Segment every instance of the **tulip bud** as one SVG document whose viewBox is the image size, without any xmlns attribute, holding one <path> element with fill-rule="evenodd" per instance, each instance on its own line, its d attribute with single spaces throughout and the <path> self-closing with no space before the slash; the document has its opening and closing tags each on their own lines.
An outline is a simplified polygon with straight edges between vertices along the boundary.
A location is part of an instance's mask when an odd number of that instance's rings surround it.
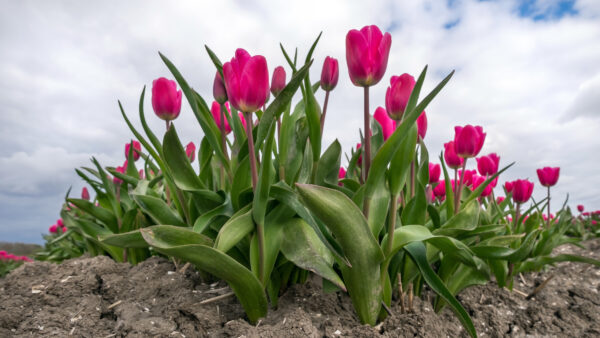
<svg viewBox="0 0 600 338">
<path fill-rule="evenodd" d="M 190 161 L 192 164 L 195 158 L 195 154 L 196 148 L 193 142 L 189 142 L 186 146 L 185 150 L 186 154 Z"/>
<path fill-rule="evenodd" d="M 215 122 L 215 124 L 220 128 L 218 129 L 224 128 L 226 134 L 229 134 L 232 130 L 229 124 L 225 115 L 226 113 L 229 117 L 231 116 L 231 112 L 229 106 L 229 105 L 226 101 L 225 105 L 226 111 L 223 115 L 224 119 L 225 120 L 221 121 L 221 106 L 218 102 L 214 101 L 213 102 L 211 108 L 211 113 Z"/>
<path fill-rule="evenodd" d="M 142 169 L 140 169 L 138 173 L 139 178 L 143 180 L 144 178 L 144 170 Z"/>
<path fill-rule="evenodd" d="M 213 82 L 213 96 L 215 100 L 216 101 L 220 104 L 226 103 L 227 99 L 227 93 L 226 91 L 224 82 L 219 71 L 217 71 Z"/>
<path fill-rule="evenodd" d="M 88 200 L 90 200 L 90 196 L 88 191 L 86 187 L 84 187 L 82 188 L 81 197 L 82 199 L 90 201 Z"/>
<path fill-rule="evenodd" d="M 64 227 L 65 226 L 63 221 L 62 218 L 59 218 L 57 221 L 57 226 L 62 227 Z"/>
<path fill-rule="evenodd" d="M 278 96 L 281 91 L 285 88 L 286 82 L 286 74 L 285 69 L 281 66 L 279 66 L 274 69 L 272 76 L 270 92 L 276 97 Z"/>
<path fill-rule="evenodd" d="M 455 128 L 455 133 L 454 144 L 456 153 L 459 157 L 464 158 L 468 158 L 477 156 L 481 149 L 483 145 L 486 135 L 483 131 L 482 127 L 478 126 L 467 125 L 463 127 L 457 126 Z"/>
<path fill-rule="evenodd" d="M 362 165 L 362 153 L 358 158 L 357 163 L 359 167 Z M 356 149 L 358 153 L 358 151 L 359 151 L 361 147 L 361 143 L 357 143 Z"/>
<path fill-rule="evenodd" d="M 498 196 L 496 200 L 497 204 L 501 204 L 505 199 L 506 198 L 502 196 Z"/>
<path fill-rule="evenodd" d="M 554 186 L 557 182 L 559 178 L 560 168 L 558 167 L 545 167 L 541 169 L 537 169 L 537 174 L 540 182 L 542 186 L 549 187 Z"/>
<path fill-rule="evenodd" d="M 126 166 L 119 166 L 115 168 L 115 171 L 124 175 Z M 122 184 L 123 182 L 122 180 L 115 176 L 113 178 L 113 183 L 116 184 Z"/>
<path fill-rule="evenodd" d="M 455 149 L 454 141 L 451 141 L 444 144 L 444 158 L 448 167 L 455 169 L 457 169 L 463 165 L 464 160 L 457 155 Z"/>
<path fill-rule="evenodd" d="M 343 179 L 346 177 L 346 170 L 342 167 L 340 167 L 338 176 L 338 180 L 342 180 Z M 338 185 L 340 186 L 344 185 L 340 182 L 338 182 Z"/>
<path fill-rule="evenodd" d="M 152 104 L 155 114 L 160 118 L 167 121 L 177 118 L 180 112 L 181 107 L 182 93 L 180 89 L 178 92 L 176 82 L 162 77 L 153 81 L 152 94 Z"/>
<path fill-rule="evenodd" d="M 391 35 L 388 33 L 383 34 L 377 26 L 364 26 L 360 31 L 356 30 L 352 30 L 347 33 L 346 40 L 346 58 L 350 77 L 354 85 L 364 87 L 375 85 L 381 80 L 386 71 L 391 43 Z"/>
<path fill-rule="evenodd" d="M 500 158 L 494 153 L 489 154 L 489 155 L 476 158 L 477 163 L 477 167 L 480 175 L 485 176 L 490 176 L 496 174 L 498 170 L 499 162 Z"/>
<path fill-rule="evenodd" d="M 421 141 L 424 139 L 427 131 L 428 124 L 427 117 L 425 111 L 423 111 L 419 117 L 417 119 L 418 135 Z"/>
<path fill-rule="evenodd" d="M 430 184 L 437 183 L 439 180 L 441 173 L 441 168 L 440 164 L 437 164 L 429 163 L 429 182 Z"/>
<path fill-rule="evenodd" d="M 49 232 L 52 233 L 56 233 L 58 228 L 59 227 L 55 224 L 51 225 L 49 228 Z"/>
<path fill-rule="evenodd" d="M 505 181 L 505 186 L 504 186 L 506 191 L 508 192 L 506 193 L 512 193 L 513 189 L 513 182 L 509 181 L 507 181 L 506 183 Z"/>
<path fill-rule="evenodd" d="M 396 125 L 394 120 L 390 119 L 385 109 L 379 106 L 374 113 L 374 119 L 381 125 L 384 141 L 388 139 L 393 133 L 395 129 Z"/>
<path fill-rule="evenodd" d="M 532 194 L 534 186 L 534 183 L 527 180 L 523 180 L 517 179 L 519 180 L 513 181 L 513 200 L 518 203 L 524 203 L 528 201 Z"/>
<path fill-rule="evenodd" d="M 338 81 L 339 75 L 339 71 L 338 60 L 334 58 L 327 56 L 325 59 L 322 70 L 321 77 L 320 85 L 323 90 L 327 92 L 333 90 L 336 86 Z"/>
<path fill-rule="evenodd" d="M 130 146 L 133 142 L 133 149 L 134 147 L 133 153 L 133 157 L 134 161 L 137 161 L 139 159 L 141 151 L 141 146 L 140 142 L 133 140 L 132 139 L 131 143 L 128 143 L 125 145 L 125 158 L 128 159 L 128 157 L 130 149 Z"/>
<path fill-rule="evenodd" d="M 485 182 L 486 178 L 482 176 L 476 175 L 472 177 L 472 186 L 473 190 L 477 189 L 479 186 Z M 491 183 L 491 182 L 487 185 L 482 192 L 480 196 L 482 197 L 486 197 L 490 195 L 492 193 L 493 187 Z"/>
<path fill-rule="evenodd" d="M 414 77 L 406 73 L 399 76 L 392 76 L 390 80 L 390 86 L 387 88 L 385 100 L 387 111 L 391 118 L 397 121 L 401 120 L 406 108 L 410 96 L 415 85 L 415 81 Z"/>
<path fill-rule="evenodd" d="M 433 190 L 434 195 L 441 200 L 443 200 L 444 199 L 446 194 L 445 185 L 445 180 L 443 180 L 439 181 L 439 183 Z"/>
<path fill-rule="evenodd" d="M 231 60 L 223 65 L 223 74 L 229 101 L 233 107 L 242 112 L 247 113 L 253 113 L 262 107 L 265 103 L 269 94 L 269 76 L 266 59 L 260 55 L 252 56 L 242 48 L 236 50 L 235 56 Z"/>
<path fill-rule="evenodd" d="M 583 205 L 579 205 L 578 204 L 577 209 L 579 212 L 583 212 L 584 211 L 584 207 Z"/>
</svg>

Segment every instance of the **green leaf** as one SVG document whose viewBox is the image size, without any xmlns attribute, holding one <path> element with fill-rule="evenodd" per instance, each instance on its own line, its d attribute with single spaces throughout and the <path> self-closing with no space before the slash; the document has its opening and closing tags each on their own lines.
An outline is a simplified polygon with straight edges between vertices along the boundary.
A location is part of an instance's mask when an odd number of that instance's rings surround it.
<svg viewBox="0 0 600 338">
<path fill-rule="evenodd" d="M 402 221 L 402 224 L 425 224 L 425 222 L 427 211 L 427 200 L 426 200 L 424 187 L 422 186 L 420 182 L 416 181 L 415 184 L 416 184 L 415 195 L 407 204 L 405 208 L 403 209 L 401 217 Z"/>
<path fill-rule="evenodd" d="M 420 270 L 424 280 L 430 287 L 448 303 L 459 319 L 463 326 L 472 337 L 476 337 L 477 335 L 475 328 L 470 317 L 464 308 L 456 299 L 432 269 L 428 262 L 426 249 L 424 244 L 420 242 L 414 242 L 404 247 L 404 249 L 411 257 Z"/>
<path fill-rule="evenodd" d="M 217 70 L 221 75 L 222 79 L 223 77 L 222 69 L 223 65 L 219 59 L 213 51 L 206 45 L 205 44 L 205 48 L 211 60 L 217 69 Z"/>
<path fill-rule="evenodd" d="M 380 186 L 373 195 L 369 206 L 368 223 L 371 230 L 374 236 L 378 236 L 385 223 L 388 214 L 390 203 L 390 193 L 387 188 L 385 180 L 377 182 Z M 363 205 L 361 203 L 356 205 Z"/>
<path fill-rule="evenodd" d="M 233 209 L 230 201 L 227 194 L 224 202 L 220 205 L 198 217 L 194 223 L 193 230 L 196 232 L 203 233 L 214 220 L 218 217 L 223 216 L 229 217 L 233 214 Z"/>
<path fill-rule="evenodd" d="M 521 272 L 537 271 L 546 265 L 561 262 L 567 262 L 565 261 L 591 264 L 596 266 L 600 266 L 600 261 L 592 258 L 575 255 L 567 254 L 560 254 L 555 256 L 545 256 L 535 257 L 527 260 L 522 263 L 518 267 L 515 271 L 514 274 Z"/>
<path fill-rule="evenodd" d="M 515 164 L 515 161 L 507 166 L 500 170 L 495 174 L 488 178 L 473 191 L 467 198 L 464 202 L 465 204 L 476 199 L 476 198 L 480 196 L 484 189 L 497 177 L 506 170 Z"/>
<path fill-rule="evenodd" d="M 163 151 L 165 162 L 176 186 L 180 189 L 186 191 L 198 190 L 207 188 L 202 183 L 193 168 L 188 158 L 177 134 L 175 126 L 171 126 L 164 136 L 163 145 Z"/>
<path fill-rule="evenodd" d="M 375 325 L 381 308 L 382 290 L 379 265 L 384 259 L 383 253 L 371 231 L 360 209 L 344 194 L 335 190 L 307 184 L 295 184 L 304 203 L 333 233 L 341 245 L 352 267 L 341 266 L 342 272 L 346 286 L 349 292 L 361 323 Z"/>
<path fill-rule="evenodd" d="M 337 139 L 327 148 L 327 149 L 323 154 L 320 159 L 317 166 L 317 170 L 315 178 L 315 184 L 322 185 L 326 182 L 333 184 L 337 184 L 340 164 L 341 146 Z"/>
<path fill-rule="evenodd" d="M 148 246 L 147 242 L 143 238 L 141 233 L 139 229 L 128 232 L 119 234 L 105 234 L 98 237 L 99 241 L 105 244 L 123 248 L 147 248 Z"/>
<path fill-rule="evenodd" d="M 221 228 L 215 242 L 215 248 L 223 252 L 227 252 L 246 236 L 254 230 L 255 226 L 252 217 L 252 212 L 250 209 L 250 204 L 234 214 Z"/>
<path fill-rule="evenodd" d="M 156 232 L 156 229 L 149 228 L 145 228 L 141 230 L 145 240 L 152 246 L 159 251 L 170 256 L 173 256 L 192 263 L 201 269 L 227 282 L 239 300 L 247 315 L 250 322 L 254 323 L 260 318 L 265 316 L 267 312 L 267 300 L 262 286 L 258 279 L 249 270 L 229 256 L 216 249 L 200 244 L 193 244 L 181 245 L 167 241 L 165 237 L 166 233 Z"/>
<path fill-rule="evenodd" d="M 445 195 L 446 211 L 447 219 L 454 215 L 454 195 L 451 183 L 451 180 L 446 167 L 444 158 L 442 153 L 439 158 L 440 158 L 440 162 L 442 167 L 442 171 L 444 176 L 445 190 Z"/>
<path fill-rule="evenodd" d="M 134 200 L 146 214 L 148 214 L 157 224 L 174 225 L 184 227 L 188 226 L 181 218 L 178 214 L 173 211 L 162 199 L 146 195 L 133 195 L 132 196 Z"/>
<path fill-rule="evenodd" d="M 445 235 L 455 237 L 461 234 L 475 229 L 478 225 L 480 209 L 479 205 L 477 201 L 472 201 L 463 205 L 465 207 L 457 214 L 452 217 L 438 229 L 434 230 L 434 233 L 440 235 Z"/>
<path fill-rule="evenodd" d="M 323 243 L 319 238 L 311 226 L 297 217 L 286 222 L 283 227 L 284 231 L 281 251 L 285 257 L 299 267 L 311 271 L 328 280 L 344 291 L 346 291 L 345 285 L 333 268 L 334 259 L 332 253 Z"/>
<path fill-rule="evenodd" d="M 113 213 L 101 207 L 97 207 L 92 203 L 86 200 L 80 199 L 72 199 L 67 199 L 67 201 L 73 204 L 80 209 L 97 219 L 101 222 L 105 224 L 110 231 L 114 233 L 118 232 L 118 226 L 117 219 Z"/>
<path fill-rule="evenodd" d="M 271 155 L 273 147 L 274 139 L 275 124 L 272 124 L 269 130 L 268 136 L 262 152 L 263 154 L 263 160 L 260 167 L 259 178 L 254 197 L 252 213 L 255 222 L 260 225 L 264 225 L 264 221 L 271 183 L 272 177 L 272 157 Z"/>
<path fill-rule="evenodd" d="M 409 129 L 408 135 L 400 143 L 391 161 L 388 175 L 390 184 L 390 190 L 393 195 L 399 195 L 405 185 L 410 169 L 411 164 L 415 156 L 415 149 L 417 141 L 417 128 L 416 123 Z"/>
</svg>

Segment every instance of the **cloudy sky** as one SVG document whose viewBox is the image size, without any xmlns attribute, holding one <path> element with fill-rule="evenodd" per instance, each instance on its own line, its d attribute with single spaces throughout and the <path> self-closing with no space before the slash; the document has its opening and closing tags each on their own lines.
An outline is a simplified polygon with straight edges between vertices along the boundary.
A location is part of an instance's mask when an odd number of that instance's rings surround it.
<svg viewBox="0 0 600 338">
<path fill-rule="evenodd" d="M 482 153 L 498 152 L 502 164 L 517 162 L 504 176 L 504 180 L 527 178 L 538 182 L 534 169 L 545 166 L 561 166 L 561 177 L 554 191 L 555 201 L 564 200 L 569 193 L 571 206 L 582 203 L 589 209 L 600 209 L 600 2 L 596 0 L 555 1 L 546 0 L 508 1 L 329 1 L 325 0 L 281 1 L 114 1 L 94 2 L 68 1 L 0 1 L 0 157 L 0 240 L 42 242 L 41 234 L 56 221 L 65 192 L 71 185 L 77 195 L 83 185 L 72 169 L 89 165 L 93 155 L 105 166 L 122 164 L 124 144 L 131 136 L 119 113 L 117 99 L 134 120 L 141 88 L 157 77 L 170 75 L 156 51 L 166 54 L 207 101 L 211 98 L 214 69 L 203 48 L 207 43 L 225 62 L 239 46 L 267 58 L 270 70 L 285 63 L 278 43 L 304 54 L 320 31 L 324 32 L 316 52 L 312 78 L 317 79 L 324 56 L 330 55 L 340 60 L 340 83 L 331 96 L 325 138 L 327 144 L 338 138 L 346 151 L 358 141 L 358 130 L 362 125 L 362 90 L 350 84 L 345 59 L 345 35 L 348 30 L 374 24 L 392 34 L 392 47 L 386 76 L 371 92 L 372 110 L 383 103 L 390 76 L 406 72 L 417 75 L 426 63 L 430 67 L 424 90 L 429 90 L 454 68 L 457 74 L 428 109 L 429 129 L 426 142 L 432 154 L 439 154 L 442 143 L 452 138 L 454 125 L 482 124 L 488 135 Z M 185 103 L 176 124 L 183 140 L 198 142 L 202 131 Z M 151 126 L 162 134 L 163 122 L 149 115 Z M 541 199 L 545 192 L 537 183 L 534 196 Z M 147 113 L 153 111 L 147 99 Z"/>
</svg>

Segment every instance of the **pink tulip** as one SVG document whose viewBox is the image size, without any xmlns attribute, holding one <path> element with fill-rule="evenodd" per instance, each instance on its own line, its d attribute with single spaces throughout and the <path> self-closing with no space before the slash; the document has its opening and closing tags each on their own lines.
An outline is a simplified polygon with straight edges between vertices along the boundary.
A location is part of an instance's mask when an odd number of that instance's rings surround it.
<svg viewBox="0 0 600 338">
<path fill-rule="evenodd" d="M 486 178 L 482 176 L 476 175 L 475 174 L 472 178 L 472 186 L 473 190 L 477 189 L 479 186 L 485 182 Z M 493 188 L 491 182 L 487 185 L 482 192 L 480 196 L 485 197 L 489 196 L 492 192 Z"/>
<path fill-rule="evenodd" d="M 245 119 L 242 113 L 238 113 L 238 116 L 243 127 L 244 125 L 245 127 L 246 123 Z"/>
<path fill-rule="evenodd" d="M 429 163 L 429 182 L 430 184 L 437 183 L 439 180 L 441 173 L 441 166 L 442 165 L 438 164 Z"/>
<path fill-rule="evenodd" d="M 390 86 L 387 88 L 385 100 L 387 111 L 391 118 L 397 121 L 401 120 L 404 113 L 411 93 L 415 85 L 415 81 L 414 77 L 406 73 L 399 76 L 392 76 L 390 80 Z"/>
<path fill-rule="evenodd" d="M 549 187 L 554 186 L 557 182 L 559 178 L 560 168 L 558 167 L 545 167 L 541 169 L 537 169 L 537 174 L 540 182 L 542 186 Z"/>
<path fill-rule="evenodd" d="M 180 89 L 178 92 L 176 82 L 162 77 L 153 81 L 152 94 L 152 104 L 155 114 L 160 118 L 167 121 L 177 118 L 181 109 L 182 93 Z"/>
<path fill-rule="evenodd" d="M 458 175 L 459 181 L 462 177 L 463 183 L 464 185 L 468 186 L 472 184 L 473 182 L 473 177 L 477 175 L 477 171 L 475 170 L 465 170 L 464 172 L 464 176 L 463 178 L 462 171 L 463 170 L 458 170 Z"/>
<path fill-rule="evenodd" d="M 57 221 L 57 226 L 62 227 L 66 226 L 64 224 L 64 220 L 63 222 L 62 218 L 59 218 Z"/>
<path fill-rule="evenodd" d="M 463 127 L 457 126 L 455 128 L 455 133 L 454 144 L 456 153 L 459 157 L 464 158 L 468 158 L 477 156 L 481 149 L 485 140 L 486 135 L 483 131 L 482 127 L 478 126 L 467 125 Z"/>
<path fill-rule="evenodd" d="M 226 103 L 227 99 L 227 93 L 226 91 L 224 82 L 219 71 L 217 71 L 213 82 L 213 96 L 215 100 L 216 101 L 220 104 Z"/>
<path fill-rule="evenodd" d="M 186 146 L 185 150 L 186 154 L 192 164 L 195 158 L 195 154 L 196 148 L 193 142 L 189 142 Z"/>
<path fill-rule="evenodd" d="M 347 33 L 346 40 L 346 57 L 350 78 L 354 85 L 364 87 L 368 87 L 377 84 L 382 78 L 386 71 L 391 43 L 391 35 L 388 33 L 383 34 L 377 26 L 364 26 L 360 31 L 356 30 L 352 30 Z"/>
<path fill-rule="evenodd" d="M 518 180 L 513 181 L 513 200 L 518 203 L 524 203 L 528 201 L 532 194 L 534 186 L 534 183 L 527 180 L 522 180 L 518 179 Z"/>
<path fill-rule="evenodd" d="M 458 156 L 457 155 L 455 149 L 454 141 L 451 141 L 444 144 L 444 158 L 448 167 L 455 169 L 460 168 L 463 164 L 464 160 Z"/>
<path fill-rule="evenodd" d="M 260 109 L 265 103 L 269 94 L 269 74 L 266 59 L 262 55 L 251 56 L 245 49 L 238 48 L 230 62 L 226 62 L 223 66 L 223 73 L 228 97 L 231 105 L 238 110 L 245 113 L 252 113 Z"/>
<path fill-rule="evenodd" d="M 446 198 L 445 197 L 446 193 L 445 188 L 445 182 L 444 180 L 440 180 L 439 183 L 433 190 L 434 195 L 440 199 Z"/>
<path fill-rule="evenodd" d="M 361 166 L 362 162 L 362 153 L 358 158 L 357 163 L 359 167 Z M 358 151 L 361 147 L 361 143 L 357 143 L 356 150 Z"/>
<path fill-rule="evenodd" d="M 320 85 L 323 90 L 327 92 L 333 90 L 336 86 L 338 81 L 339 75 L 339 71 L 338 60 L 334 58 L 327 56 L 325 59 L 322 70 L 321 77 Z"/>
<path fill-rule="evenodd" d="M 85 187 L 82 188 L 81 197 L 82 199 L 90 201 L 88 200 L 90 200 L 90 196 L 87 188 Z"/>
<path fill-rule="evenodd" d="M 577 205 L 577 209 L 580 213 L 584 211 L 584 206 L 582 205 Z"/>
<path fill-rule="evenodd" d="M 67 231 L 67 227 L 62 227 L 61 229 L 63 233 Z"/>
<path fill-rule="evenodd" d="M 496 174 L 498 170 L 500 158 L 494 153 L 489 154 L 489 155 L 476 158 L 477 163 L 477 167 L 480 175 L 485 176 L 490 176 Z"/>
<path fill-rule="evenodd" d="M 144 170 L 142 169 L 140 169 L 138 173 L 139 178 L 143 180 L 144 178 Z"/>
<path fill-rule="evenodd" d="M 425 192 L 426 192 L 426 199 L 428 204 L 430 204 L 434 202 L 435 200 L 435 195 L 431 186 L 432 185 L 428 185 Z"/>
<path fill-rule="evenodd" d="M 279 66 L 274 69 L 272 76 L 270 92 L 276 97 L 278 96 L 281 91 L 285 88 L 286 82 L 286 74 L 285 69 L 281 66 Z"/>
<path fill-rule="evenodd" d="M 224 115 L 224 119 L 221 123 L 221 106 L 218 102 L 214 101 L 213 102 L 211 108 L 211 113 L 216 124 L 219 128 L 219 129 L 224 128 L 226 134 L 229 134 L 232 130 L 229 124 L 225 115 L 226 113 L 230 118 L 231 114 L 231 113 L 228 102 L 225 103 L 226 111 Z"/>
<path fill-rule="evenodd" d="M 125 173 L 126 165 L 124 166 L 119 166 L 115 168 L 115 171 L 119 173 L 124 174 Z M 123 182 L 122 180 L 115 176 L 113 178 L 113 183 L 116 184 L 122 184 Z"/>
<path fill-rule="evenodd" d="M 395 121 L 390 118 L 387 113 L 385 109 L 381 107 L 378 107 L 375 112 L 374 115 L 375 120 L 381 125 L 384 140 L 387 140 L 393 133 L 395 129 Z"/>
<path fill-rule="evenodd" d="M 3 257 L 7 255 L 7 252 L 3 250 L 0 250 L 0 257 Z"/>
<path fill-rule="evenodd" d="M 592 220 L 591 223 L 592 225 L 596 226 L 597 225 L 597 221 L 596 220 Z"/>
<path fill-rule="evenodd" d="M 422 141 L 425 137 L 427 130 L 428 124 L 427 117 L 425 111 L 423 111 L 419 117 L 417 118 L 418 136 Z"/>
<path fill-rule="evenodd" d="M 505 181 L 505 186 L 504 186 L 507 192 L 508 193 L 512 193 L 513 189 L 513 182 L 511 181 L 507 181 L 506 183 Z"/>
<path fill-rule="evenodd" d="M 134 161 L 136 161 L 139 159 L 141 151 L 141 146 L 140 142 L 134 140 L 130 143 L 127 143 L 125 146 L 125 158 L 127 159 L 129 154 L 130 148 L 131 143 L 133 143 L 133 149 L 134 147 L 133 156 Z"/>
<path fill-rule="evenodd" d="M 590 212 L 583 212 L 582 215 L 588 217 L 586 216 L 590 216 Z"/>
<path fill-rule="evenodd" d="M 502 196 L 498 196 L 496 200 L 497 204 L 501 204 L 505 199 L 506 198 Z"/>
<path fill-rule="evenodd" d="M 58 228 L 59 227 L 55 224 L 51 225 L 49 228 L 49 232 L 52 233 L 56 233 Z"/>
</svg>

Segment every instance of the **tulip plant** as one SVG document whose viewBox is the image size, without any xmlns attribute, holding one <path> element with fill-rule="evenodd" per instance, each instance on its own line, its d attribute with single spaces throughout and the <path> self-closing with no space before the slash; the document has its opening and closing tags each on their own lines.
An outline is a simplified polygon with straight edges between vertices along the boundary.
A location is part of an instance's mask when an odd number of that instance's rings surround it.
<svg viewBox="0 0 600 338">
<path fill-rule="evenodd" d="M 3 250 L 0 250 L 0 277 L 2 277 L 12 270 L 19 266 L 25 262 L 29 262 L 32 260 L 26 256 L 20 256 L 9 253 Z"/>
<path fill-rule="evenodd" d="M 453 71 L 426 95 L 421 94 L 428 67 L 415 79 L 409 73 L 391 77 L 384 106 L 371 113 L 368 89 L 380 82 L 386 71 L 392 37 L 373 25 L 349 32 L 346 39 L 346 59 L 352 84 L 364 88 L 363 127 L 359 147 L 349 152 L 347 168 L 341 168 L 342 150 L 337 140 L 323 149 L 322 138 L 329 99 L 339 80 L 338 60 L 326 57 L 319 82 L 311 83 L 309 74 L 318 37 L 300 65 L 297 50 L 292 57 L 280 46 L 292 75 L 287 83 L 284 67 L 275 68 L 270 85 L 266 58 L 238 49 L 231 60 L 223 64 L 207 46 L 206 50 L 216 69 L 213 85 L 214 102 L 210 105 L 196 92 L 168 58 L 159 54 L 175 81 L 161 77 L 153 82 L 151 104 L 156 115 L 167 122 L 163 137 L 148 127 L 144 110 L 145 88 L 141 92 L 138 111 L 142 130 L 136 129 L 119 101 L 122 116 L 136 139 L 126 146 L 126 161 L 122 166 L 104 168 L 93 158 L 94 167 L 76 171 L 96 193 L 92 202 L 87 189 L 80 199 L 67 197 L 61 215 L 67 230 L 51 242 L 56 243 L 68 237 L 84 250 L 134 264 L 154 254 L 170 257 L 177 263 L 188 262 L 204 273 L 227 281 L 253 323 L 267 314 L 268 304 L 276 308 L 279 295 L 292 284 L 305 282 L 310 272 L 322 276 L 324 289 L 348 292 L 361 322 L 372 326 L 387 316 L 393 298 L 403 298 L 405 293 L 420 295 L 425 283 L 438 295 L 435 304 L 437 311 L 449 304 L 471 336 L 477 335 L 469 315 L 454 296 L 464 288 L 496 279 L 499 286 L 511 288 L 516 273 L 540 269 L 547 264 L 566 260 L 600 264 L 592 259 L 570 255 L 551 256 L 554 247 L 581 239 L 567 236 L 573 217 L 565 206 L 543 227 L 543 207 L 549 211 L 549 197 L 524 210 L 524 204 L 530 199 L 533 183 L 517 180 L 500 200 L 492 195 L 499 175 L 510 166 L 499 170 L 499 157 L 493 153 L 476 159 L 478 170 L 467 170 L 468 159 L 475 158 L 483 147 L 486 134 L 480 126 L 455 127 L 455 139 L 445 144 L 439 164 L 430 163 L 425 140 L 427 125 L 426 107 L 450 80 Z M 203 132 L 197 150 L 193 142 L 184 147 L 175 126 L 184 96 Z M 321 89 L 325 95 L 322 109 L 315 94 Z M 191 165 L 197 157 L 199 171 Z M 292 102 L 298 92 L 300 101 Z M 274 99 L 267 105 L 271 93 Z"/>
</svg>

